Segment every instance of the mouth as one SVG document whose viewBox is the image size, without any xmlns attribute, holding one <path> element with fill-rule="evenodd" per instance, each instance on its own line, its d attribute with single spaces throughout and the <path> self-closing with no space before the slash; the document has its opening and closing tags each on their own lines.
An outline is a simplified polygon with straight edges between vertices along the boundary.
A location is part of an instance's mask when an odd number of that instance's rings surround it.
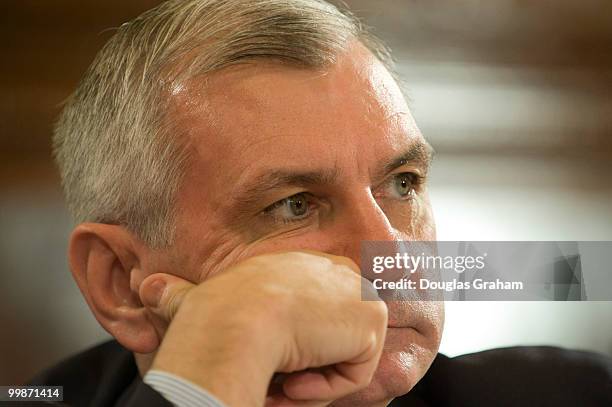
<svg viewBox="0 0 612 407">
<path fill-rule="evenodd" d="M 398 316 L 396 316 L 390 315 L 387 325 L 388 328 L 414 328 L 415 324 L 414 323 L 415 321 L 408 318 L 402 318 Z"/>
<path fill-rule="evenodd" d="M 417 327 L 421 324 L 421 319 L 419 310 L 414 304 L 408 303 L 393 303 L 391 304 L 387 304 L 388 308 L 388 316 L 387 327 L 393 329 L 400 329 L 411 328 L 418 331 Z"/>
<path fill-rule="evenodd" d="M 394 323 L 388 323 L 387 328 L 388 331 L 391 330 L 395 332 L 401 332 L 414 331 L 415 334 L 420 334 L 420 331 L 412 324 L 408 322 L 409 323 L 398 323 L 392 322 Z"/>
</svg>

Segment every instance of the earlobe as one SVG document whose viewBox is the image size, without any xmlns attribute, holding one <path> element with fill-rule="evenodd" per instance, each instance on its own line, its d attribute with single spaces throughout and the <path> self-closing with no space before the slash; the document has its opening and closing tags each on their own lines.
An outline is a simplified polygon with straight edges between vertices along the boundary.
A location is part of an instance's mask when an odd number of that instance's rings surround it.
<svg viewBox="0 0 612 407">
<path fill-rule="evenodd" d="M 154 352 L 160 343 L 156 327 L 138 297 L 138 289 L 134 290 L 133 284 L 135 274 L 141 274 L 138 250 L 135 245 L 133 235 L 122 226 L 91 223 L 77 225 L 71 236 L 69 248 L 70 269 L 81 291 L 99 323 L 120 343 L 131 351 L 144 354 Z"/>
</svg>

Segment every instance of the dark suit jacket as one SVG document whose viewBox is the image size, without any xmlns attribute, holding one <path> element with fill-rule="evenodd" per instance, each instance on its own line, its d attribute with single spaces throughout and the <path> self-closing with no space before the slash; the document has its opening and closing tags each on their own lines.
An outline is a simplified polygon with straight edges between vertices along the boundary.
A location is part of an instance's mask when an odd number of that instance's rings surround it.
<svg viewBox="0 0 612 407">
<path fill-rule="evenodd" d="M 487 351 L 451 358 L 439 354 L 425 376 L 410 393 L 394 400 L 390 406 L 403 407 L 521 406 L 544 406 L 612 407 L 612 359 L 595 353 L 565 350 L 551 347 L 515 347 Z M 132 354 L 114 341 L 110 341 L 72 357 L 36 377 L 30 384 L 64 386 L 64 403 L 71 406 L 105 407 L 112 406 L 130 407 L 135 406 L 160 407 L 172 406 L 167 401 L 140 379 Z"/>
</svg>

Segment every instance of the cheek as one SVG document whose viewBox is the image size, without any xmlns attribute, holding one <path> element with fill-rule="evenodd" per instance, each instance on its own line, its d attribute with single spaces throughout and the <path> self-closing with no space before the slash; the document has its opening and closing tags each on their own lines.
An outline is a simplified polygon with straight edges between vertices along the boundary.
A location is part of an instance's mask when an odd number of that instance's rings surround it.
<svg viewBox="0 0 612 407">
<path fill-rule="evenodd" d="M 182 259 L 183 269 L 189 275 L 189 279 L 195 283 L 200 283 L 235 264 L 245 257 L 246 248 L 242 240 L 238 235 L 227 230 L 216 224 L 194 225 L 190 228 L 186 226 L 183 234 L 179 228 L 177 235 L 178 237 L 174 252 L 176 256 Z"/>
<path fill-rule="evenodd" d="M 384 206 L 383 209 L 391 225 L 403 235 L 402 240 L 423 241 L 428 241 L 435 240 L 435 225 L 431 208 L 427 195 L 420 195 L 409 201 L 399 201 L 391 202 Z"/>
<path fill-rule="evenodd" d="M 199 265 L 199 282 L 203 282 L 207 279 L 225 271 L 230 267 L 239 263 L 243 260 L 249 257 L 249 251 L 247 246 L 239 243 L 233 239 L 228 239 L 218 245 L 210 252 L 204 258 Z"/>
<path fill-rule="evenodd" d="M 432 241 L 436 240 L 436 235 L 435 222 L 429 199 L 429 195 L 425 192 L 417 197 L 417 209 L 412 226 L 413 239 L 419 241 Z"/>
<path fill-rule="evenodd" d="M 201 251 L 206 254 L 199 256 L 201 259 L 197 266 L 199 273 L 199 278 L 197 281 L 201 282 L 219 273 L 222 273 L 230 267 L 252 257 L 276 252 L 307 249 L 312 250 L 327 251 L 328 247 L 325 243 L 326 240 L 318 233 L 309 233 L 297 232 L 293 234 L 289 233 L 279 236 L 269 237 L 246 243 L 242 236 L 233 232 L 229 232 L 220 238 L 216 238 L 213 243 L 209 244 L 210 249 Z"/>
</svg>

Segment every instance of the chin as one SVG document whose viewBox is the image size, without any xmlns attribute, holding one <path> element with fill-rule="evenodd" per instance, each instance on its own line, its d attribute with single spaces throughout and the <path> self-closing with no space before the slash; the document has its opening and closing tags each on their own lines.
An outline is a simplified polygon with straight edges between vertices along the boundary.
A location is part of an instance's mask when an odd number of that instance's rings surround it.
<svg viewBox="0 0 612 407">
<path fill-rule="evenodd" d="M 412 328 L 390 328 L 387 332 L 385 347 L 375 374 L 370 384 L 367 388 L 335 401 L 330 405 L 336 407 L 385 406 L 393 399 L 409 392 L 426 373 L 437 353 L 438 343 L 432 343 Z"/>
</svg>

